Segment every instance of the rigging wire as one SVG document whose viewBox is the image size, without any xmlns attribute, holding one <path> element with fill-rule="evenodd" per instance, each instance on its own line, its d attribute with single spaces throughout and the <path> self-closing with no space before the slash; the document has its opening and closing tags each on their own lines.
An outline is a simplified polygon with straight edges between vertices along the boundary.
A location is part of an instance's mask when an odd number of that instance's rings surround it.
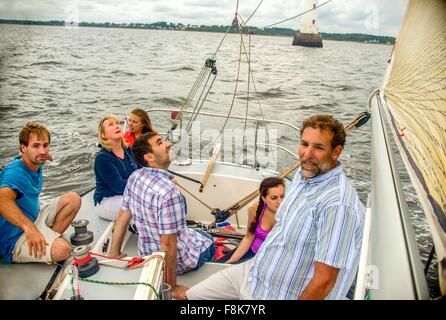
<svg viewBox="0 0 446 320">
<path fill-rule="evenodd" d="M 245 27 L 249 21 L 254 15 L 260 6 L 263 2 L 265 0 L 261 0 L 255 9 L 248 18 L 243 24 Z"/>
<path fill-rule="evenodd" d="M 247 93 L 247 99 L 245 113 L 244 125 L 243 134 L 242 148 L 243 148 L 245 144 L 245 140 L 247 123 L 248 114 L 249 106 L 250 85 L 250 81 L 251 67 L 250 63 L 251 55 L 251 36 L 248 32 L 248 42 L 249 40 L 248 47 L 249 51 L 248 56 L 248 74 Z M 242 158 L 243 156 L 243 151 L 241 154 Z"/>
<path fill-rule="evenodd" d="M 195 121 L 198 116 L 209 93 L 214 83 L 216 78 L 216 74 L 214 74 L 214 78 L 213 78 L 203 99 L 202 98 L 203 94 L 205 91 L 212 73 L 209 73 L 208 79 L 206 81 L 199 96 L 193 111 L 186 126 L 185 132 L 188 133 L 190 131 L 194 121 Z"/>
<path fill-rule="evenodd" d="M 275 26 L 294 19 L 303 15 L 307 13 L 317 9 L 327 4 L 333 0 L 329 0 L 325 2 L 306 11 L 291 17 L 280 21 L 264 27 L 260 29 L 265 29 L 270 27 Z"/>
<path fill-rule="evenodd" d="M 191 104 L 190 103 L 195 95 L 198 88 L 201 84 L 202 80 L 197 79 L 190 91 L 188 97 L 173 121 L 175 122 L 169 131 L 168 130 L 167 137 L 169 137 L 172 131 L 177 127 L 178 121 L 177 119 L 181 119 L 182 114 L 187 108 L 187 104 Z M 233 27 L 232 23 L 227 29 L 219 44 L 210 59 L 214 60 L 229 32 Z M 237 0 L 236 9 L 234 20 L 237 18 L 238 14 L 239 0 Z M 193 122 L 197 118 L 199 111 L 196 116 L 192 112 L 189 122 L 189 124 L 193 118 Z M 190 126 L 188 123 L 185 133 L 187 135 L 189 134 Z M 206 97 L 210 91 L 211 85 L 206 93 Z M 199 110 L 200 110 L 205 100 L 205 98 L 201 105 Z M 180 143 L 182 143 L 183 135 L 181 135 L 181 139 Z M 201 73 L 200 73 L 198 78 L 200 78 Z M 200 102 L 197 102 L 197 106 L 198 104 Z"/>
<path fill-rule="evenodd" d="M 182 113 L 188 108 L 196 94 L 196 93 L 201 85 L 204 78 L 208 72 L 213 72 L 213 69 L 208 68 L 208 61 L 210 60 L 215 62 L 215 57 L 220 49 L 229 32 L 233 25 L 229 25 L 227 29 L 217 48 L 211 57 L 207 59 L 205 65 L 200 72 L 189 93 L 187 98 L 173 120 L 174 123 L 167 133 L 167 137 L 171 136 L 172 131 L 175 130 L 178 124 L 178 119 L 181 119 Z M 206 95 L 206 97 L 209 92 L 212 86 L 211 84 Z M 182 143 L 183 135 L 181 135 L 181 139 L 180 143 Z M 194 115 L 195 114 L 191 113 L 191 120 Z M 188 134 L 189 132 L 187 131 L 183 134 Z M 216 75 L 216 71 L 214 74 Z M 194 117 L 196 118 L 198 115 Z M 215 81 L 215 76 L 214 79 Z M 213 84 L 214 80 L 212 83 Z"/>
<path fill-rule="evenodd" d="M 261 114 L 263 120 L 263 124 L 267 130 L 267 137 L 269 140 L 268 130 L 268 126 L 264 116 L 263 111 L 259 97 L 260 96 L 258 91 L 257 90 L 256 84 L 252 70 L 251 65 L 251 41 L 250 43 L 251 38 L 249 36 L 249 44 L 248 48 L 249 50 L 247 52 L 243 38 L 242 40 L 244 52 L 248 65 L 248 83 L 251 78 L 253 82 L 253 86 L 257 97 L 257 100 Z M 247 26 L 246 25 L 247 21 L 243 21 L 243 18 L 239 15 L 240 19 L 242 20 L 242 24 L 240 25 L 244 26 L 247 30 L 247 34 L 250 35 L 254 32 Z M 248 91 L 249 89 L 249 83 L 248 85 Z M 249 52 L 249 55 L 246 53 Z"/>
<path fill-rule="evenodd" d="M 258 92 L 256 84 L 250 63 L 251 61 L 250 56 L 247 55 L 247 51 L 245 46 L 243 42 L 243 44 L 244 52 L 247 60 L 249 61 L 249 69 L 251 70 L 250 75 L 250 76 L 252 80 L 253 86 L 257 99 L 257 101 L 261 115 L 261 116 L 263 120 L 262 124 L 263 124 L 266 130 L 266 137 L 269 141 L 269 135 L 268 130 L 269 132 L 269 127 L 265 119 L 265 118 L 259 96 L 260 96 L 259 92 Z"/>
<path fill-rule="evenodd" d="M 215 58 L 216 55 L 221 47 L 221 46 L 226 38 L 229 32 L 232 27 L 232 25 L 229 25 L 227 29 L 225 34 L 219 44 L 217 48 L 212 56 L 212 58 Z"/>
<path fill-rule="evenodd" d="M 258 93 L 250 65 L 251 43 L 250 44 L 251 38 L 249 38 L 249 55 L 247 52 L 242 34 L 242 27 L 246 27 L 249 35 L 253 33 L 247 26 L 248 21 L 253 17 L 263 2 L 263 0 L 260 1 L 255 9 L 246 21 L 244 21 L 238 12 L 239 4 L 239 0 L 237 0 L 235 14 L 233 22 L 227 29 L 217 48 L 213 54 L 211 59 L 214 59 L 225 40 L 230 30 L 236 25 L 241 36 L 240 39 L 240 45 L 237 74 L 236 82 L 230 108 L 227 116 L 220 132 L 211 145 L 213 145 L 220 138 L 232 112 L 237 92 L 240 73 L 241 56 L 244 51 L 248 65 L 248 85 L 247 108 L 248 110 L 249 96 L 250 80 L 252 78 L 254 90 L 256 91 L 258 103 L 266 130 L 267 137 L 269 140 L 268 128 L 265 120 Z M 205 65 L 200 73 L 198 78 L 195 82 L 187 98 L 174 119 L 174 124 L 168 132 L 168 137 L 175 128 L 183 112 L 189 107 L 201 84 L 208 70 Z M 215 80 L 216 76 L 206 91 L 205 97 L 201 100 L 209 79 L 209 75 L 187 124 L 185 132 L 181 136 L 180 144 L 184 143 L 184 135 L 188 135 L 193 123 L 196 119 L 201 110 Z M 264 27 L 263 29 L 277 25 L 296 18 L 321 7 L 332 1 L 333 0 L 329 0 L 304 12 L 289 18 Z M 244 133 L 246 132 L 246 118 L 245 116 Z M 240 25 L 238 18 L 242 21 Z"/>
<path fill-rule="evenodd" d="M 242 49 L 242 44 L 243 40 L 242 38 L 242 34 L 240 34 L 241 38 L 240 42 L 240 46 L 238 62 L 237 73 L 236 78 L 234 91 L 231 104 L 227 116 L 218 136 L 217 136 L 212 144 L 213 146 L 215 143 L 222 134 L 224 129 L 226 126 L 230 116 L 232 112 L 238 87 L 240 72 L 241 61 Z"/>
<path fill-rule="evenodd" d="M 180 187 L 182 189 L 192 197 L 195 199 L 204 206 L 211 211 L 215 210 L 208 204 L 203 201 L 199 198 L 193 194 L 185 187 L 177 182 L 176 181 L 176 185 Z"/>
<path fill-rule="evenodd" d="M 270 139 L 269 134 L 269 127 L 265 119 L 265 118 L 259 97 L 259 93 L 257 90 L 256 84 L 252 70 L 251 65 L 251 37 L 252 31 L 246 25 L 246 21 L 241 24 L 247 29 L 248 40 L 248 51 L 242 38 L 243 52 L 246 58 L 248 65 L 248 79 L 247 108 L 248 108 L 250 89 L 250 80 L 252 79 L 254 91 L 255 91 L 257 98 L 258 105 L 260 110 L 263 121 L 261 122 L 265 128 L 266 134 L 266 139 L 268 140 Z M 246 108 L 245 121 L 245 126 L 243 136 L 243 141 L 242 145 L 244 145 L 245 136 L 247 121 L 247 114 L 248 110 Z M 257 131 L 258 125 L 256 128 L 256 140 L 257 138 Z M 242 17 L 239 18 L 243 21 Z M 275 159 L 272 160 L 275 161 Z"/>
<path fill-rule="evenodd" d="M 173 120 L 173 124 L 169 130 L 166 135 L 167 137 L 171 136 L 172 131 L 175 130 L 178 124 L 178 120 L 182 118 L 182 114 L 190 105 L 193 100 L 193 98 L 201 85 L 201 84 L 206 76 L 207 72 L 209 71 L 206 65 L 207 64 L 205 64 L 200 71 L 196 79 L 189 92 L 187 97 L 180 108 L 180 109 L 176 116 Z"/>
</svg>

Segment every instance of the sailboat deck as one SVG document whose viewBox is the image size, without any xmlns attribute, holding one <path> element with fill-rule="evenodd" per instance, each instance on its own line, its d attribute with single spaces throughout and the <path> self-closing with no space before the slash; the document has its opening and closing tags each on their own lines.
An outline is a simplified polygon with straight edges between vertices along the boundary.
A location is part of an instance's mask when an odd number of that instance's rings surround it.
<svg viewBox="0 0 446 320">
<path fill-rule="evenodd" d="M 198 193 L 198 187 L 181 178 L 177 180 L 184 185 L 196 195 L 213 206 L 222 208 L 248 194 L 257 188 L 259 181 L 267 175 L 272 175 L 273 171 L 259 170 L 251 168 L 217 163 L 215 167 L 215 175 L 211 176 L 203 193 Z M 1 285 L 0 296 L 1 300 L 18 299 L 30 300 L 42 298 L 52 277 L 55 273 L 57 266 L 38 263 L 22 264 L 8 264 L 0 263 L 0 281 Z M 107 254 L 110 244 L 105 235 L 111 232 L 114 223 L 103 219 L 97 216 L 94 211 L 93 199 L 94 189 L 82 195 L 82 206 L 75 219 L 85 219 L 89 221 L 87 229 L 93 233 L 95 242 L 91 246 L 96 253 Z M 108 286 L 81 282 L 81 295 L 85 293 L 85 299 L 132 299 L 135 291 L 135 286 Z M 99 272 L 93 276 L 104 281 L 121 282 L 132 282 L 137 281 L 142 268 L 131 271 L 115 269 L 110 271 L 108 267 L 101 267 Z M 197 271 L 179 276 L 177 282 L 185 285 L 191 286 L 228 265 L 215 263 L 207 263 Z M 185 194 L 188 202 L 188 218 L 200 222 L 209 222 L 213 219 L 208 210 L 187 194 Z M 177 167 L 173 166 L 175 170 L 199 179 L 206 167 L 205 163 L 200 162 L 184 167 Z M 123 250 L 129 256 L 138 256 L 137 245 L 137 235 L 131 234 L 127 241 Z M 59 299 L 69 299 L 72 295 L 71 285 L 66 285 Z M 74 230 L 71 226 L 63 235 L 64 239 L 69 239 Z M 240 214 L 241 228 L 246 224 L 244 214 L 245 208 Z M 237 222 L 233 216 L 230 220 L 235 227 Z M 225 197 L 221 197 L 222 192 L 226 193 Z M 66 264 L 70 265 L 71 257 Z"/>
</svg>

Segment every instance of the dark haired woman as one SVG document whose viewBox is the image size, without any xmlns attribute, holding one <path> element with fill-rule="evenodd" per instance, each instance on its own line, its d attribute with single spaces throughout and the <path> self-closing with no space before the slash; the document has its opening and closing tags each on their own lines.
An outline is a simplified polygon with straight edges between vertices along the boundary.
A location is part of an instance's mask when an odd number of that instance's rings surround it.
<svg viewBox="0 0 446 320">
<path fill-rule="evenodd" d="M 125 142 L 131 147 L 132 147 L 135 140 L 137 138 L 142 134 L 153 131 L 151 121 L 146 111 L 137 108 L 131 111 L 129 117 L 127 118 L 128 128 L 124 135 Z"/>
<path fill-rule="evenodd" d="M 276 223 L 275 214 L 281 203 L 285 195 L 285 185 L 282 179 L 275 177 L 270 177 L 263 180 L 259 188 L 260 197 L 258 203 L 257 203 L 249 208 L 248 232 L 242 240 L 237 248 L 224 256 L 216 262 L 224 262 L 230 264 L 243 262 L 254 257 L 270 231 Z"/>
</svg>

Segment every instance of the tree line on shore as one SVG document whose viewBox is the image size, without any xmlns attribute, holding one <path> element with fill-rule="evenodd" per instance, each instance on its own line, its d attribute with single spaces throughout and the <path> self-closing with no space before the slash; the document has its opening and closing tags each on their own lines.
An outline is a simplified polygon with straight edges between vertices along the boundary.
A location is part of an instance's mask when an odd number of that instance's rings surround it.
<svg viewBox="0 0 446 320">
<path fill-rule="evenodd" d="M 218 25 L 213 25 L 209 26 L 205 25 L 197 25 L 177 23 L 169 23 L 164 21 L 152 23 L 114 23 L 106 22 L 102 23 L 94 22 L 87 22 L 73 23 L 57 20 L 46 21 L 24 20 L 14 20 L 0 19 L 0 24 L 42 25 L 51 26 L 69 26 L 90 27 L 113 28 L 153 29 L 162 30 L 176 30 L 193 31 L 216 32 L 226 32 L 230 26 Z M 355 33 L 339 34 L 341 33 L 320 33 L 324 40 L 350 41 L 374 43 L 380 43 L 393 44 L 395 41 L 395 37 L 387 36 L 381 36 L 365 34 Z M 284 36 L 294 36 L 297 31 L 290 28 L 264 28 L 250 27 L 243 29 L 257 35 Z M 230 33 L 238 33 L 237 28 L 231 28 Z"/>
</svg>

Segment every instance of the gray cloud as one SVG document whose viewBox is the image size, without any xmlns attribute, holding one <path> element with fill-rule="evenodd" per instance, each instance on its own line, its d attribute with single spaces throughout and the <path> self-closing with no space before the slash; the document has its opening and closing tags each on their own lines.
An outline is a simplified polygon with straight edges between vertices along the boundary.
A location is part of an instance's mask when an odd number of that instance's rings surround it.
<svg viewBox="0 0 446 320">
<path fill-rule="evenodd" d="M 73 10 L 78 13 L 78 21 L 99 22 L 149 22 L 163 21 L 188 24 L 210 24 L 226 25 L 230 24 L 234 15 L 237 0 L 125 0 L 0 0 L 0 18 L 7 19 L 64 20 L 68 16 L 72 16 Z M 319 28 L 321 32 L 343 33 L 365 33 L 381 35 L 396 35 L 405 10 L 407 0 L 386 1 L 382 0 L 334 0 L 318 10 L 318 16 Z M 256 14 L 251 20 L 249 25 L 263 27 L 298 14 L 304 10 L 304 0 L 264 0 Z M 239 0 L 239 14 L 246 19 L 261 0 Z M 277 26 L 298 29 L 301 17 Z M 319 0 L 319 4 L 326 1 Z"/>
</svg>

